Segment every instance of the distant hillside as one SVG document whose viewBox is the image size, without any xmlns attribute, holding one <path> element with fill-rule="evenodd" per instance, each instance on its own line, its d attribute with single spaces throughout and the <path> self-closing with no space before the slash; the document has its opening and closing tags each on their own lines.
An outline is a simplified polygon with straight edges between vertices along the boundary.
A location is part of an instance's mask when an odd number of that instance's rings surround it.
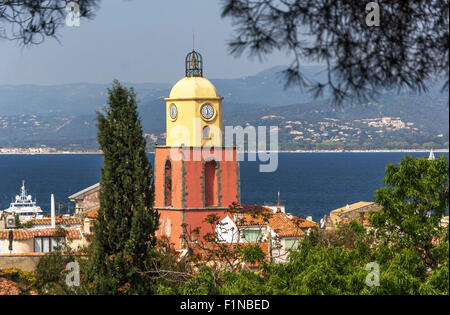
<svg viewBox="0 0 450 315">
<path fill-rule="evenodd" d="M 235 116 L 225 116 L 224 124 L 228 125 L 279 126 L 279 141 L 283 150 L 317 150 L 398 149 L 412 149 L 449 148 L 449 113 L 448 96 L 431 97 L 430 95 L 384 95 L 376 101 L 353 107 L 331 107 L 327 102 L 321 101 L 277 107 L 268 107 L 242 112 Z"/>
<path fill-rule="evenodd" d="M 77 115 L 91 114 L 104 106 L 107 98 L 107 90 L 112 84 L 75 83 L 71 84 L 48 86 L 26 85 L 0 85 L 0 115 L 66 114 Z M 285 67 L 273 67 L 254 76 L 235 79 L 211 79 L 222 96 L 231 104 L 239 103 L 246 104 L 277 106 L 305 102 L 312 100 L 311 95 L 292 88 L 284 90 L 280 73 Z M 124 83 L 124 85 L 134 87 L 142 104 L 150 104 L 161 98 L 168 97 L 171 87 L 175 82 L 169 83 L 142 83 L 138 84 Z M 321 71 L 322 67 L 304 67 L 305 74 L 312 77 Z"/>
<path fill-rule="evenodd" d="M 73 84 L 50 86 L 22 85 L 0 85 L 0 116 L 5 115 L 81 115 L 92 114 L 106 105 L 107 95 L 107 90 L 113 84 L 101 84 L 77 83 Z M 148 83 L 144 84 L 132 84 L 139 96 L 140 100 L 144 101 L 157 99 L 166 96 L 170 88 L 170 84 L 161 84 Z"/>
<path fill-rule="evenodd" d="M 280 127 L 279 134 L 282 149 L 308 149 L 421 148 L 425 146 L 448 147 L 448 94 L 440 91 L 443 81 L 430 82 L 428 93 L 419 96 L 404 92 L 399 94 L 385 93 L 376 101 L 351 107 L 332 107 L 324 100 L 313 100 L 311 94 L 293 88 L 285 90 L 280 75 L 281 67 L 274 67 L 256 75 L 237 79 L 212 79 L 221 96 L 225 97 L 223 106 L 224 114 L 224 123 L 230 125 L 276 125 Z M 66 85 L 48 86 L 22 85 L 18 86 L 0 86 L 0 147 L 27 147 L 44 145 L 61 149 L 97 149 L 95 113 L 105 106 L 109 84 L 96 84 L 80 83 Z M 139 112 L 150 144 L 164 141 L 165 121 L 165 108 L 163 98 L 168 96 L 173 83 L 154 83 L 132 84 L 124 83 L 135 88 L 139 101 Z M 320 81 L 323 77 L 322 67 L 312 66 L 303 68 L 306 75 Z M 393 117 L 392 123 L 381 122 L 382 117 Z"/>
</svg>

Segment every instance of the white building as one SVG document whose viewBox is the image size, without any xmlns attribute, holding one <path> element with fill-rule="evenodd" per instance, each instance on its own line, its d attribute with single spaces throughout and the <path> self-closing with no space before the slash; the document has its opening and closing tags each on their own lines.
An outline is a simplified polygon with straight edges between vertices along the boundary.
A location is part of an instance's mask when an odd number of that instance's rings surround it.
<svg viewBox="0 0 450 315">
<path fill-rule="evenodd" d="M 302 219 L 280 211 L 276 212 L 267 208 L 258 206 L 260 211 L 256 214 L 250 212 L 228 215 L 223 219 L 219 223 L 216 227 L 216 235 L 217 241 L 232 244 L 252 243 L 267 244 L 269 248 L 269 255 L 271 260 L 275 262 L 285 262 L 288 258 L 289 250 L 294 249 L 298 246 L 300 240 L 308 233 L 310 229 L 319 225 L 313 221 Z"/>
</svg>

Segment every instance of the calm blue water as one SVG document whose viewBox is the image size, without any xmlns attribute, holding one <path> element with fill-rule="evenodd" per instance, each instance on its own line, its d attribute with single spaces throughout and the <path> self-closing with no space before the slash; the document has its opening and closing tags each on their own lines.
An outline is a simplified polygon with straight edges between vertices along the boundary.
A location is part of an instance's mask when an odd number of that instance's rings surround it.
<svg viewBox="0 0 450 315">
<path fill-rule="evenodd" d="M 357 201 L 373 201 L 376 188 L 382 187 L 385 168 L 389 162 L 398 163 L 407 153 L 303 153 L 299 154 L 283 153 L 279 155 L 279 167 L 275 173 L 258 173 L 259 164 L 255 162 L 241 162 L 241 190 L 243 203 L 253 203 L 276 202 L 277 190 L 281 190 L 281 199 L 286 201 L 287 211 L 297 215 L 312 215 L 316 221 L 331 210 Z M 61 202 L 61 212 L 66 214 L 68 206 L 73 210 L 73 205 L 68 200 L 68 196 L 98 182 L 103 159 L 101 155 L 0 155 L 0 209 L 8 208 L 12 198 L 19 193 L 21 182 L 24 178 L 29 193 L 36 197 L 39 204 L 46 213 L 50 208 L 50 194 L 54 192 L 56 203 Z M 428 156 L 428 153 L 409 153 L 415 157 Z M 153 156 L 149 154 L 149 160 L 153 162 Z M 435 153 L 436 157 L 444 153 Z M 448 159 L 448 152 L 444 154 Z"/>
</svg>

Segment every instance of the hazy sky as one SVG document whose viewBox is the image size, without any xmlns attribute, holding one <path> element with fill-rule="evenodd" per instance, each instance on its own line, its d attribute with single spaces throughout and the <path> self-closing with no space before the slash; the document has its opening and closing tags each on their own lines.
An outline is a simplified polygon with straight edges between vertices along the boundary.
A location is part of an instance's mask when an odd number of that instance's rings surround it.
<svg viewBox="0 0 450 315">
<path fill-rule="evenodd" d="M 205 76 L 211 78 L 232 78 L 251 75 L 275 65 L 287 65 L 291 60 L 283 53 L 275 53 L 262 62 L 256 59 L 251 60 L 244 56 L 237 58 L 228 55 L 226 43 L 231 37 L 232 29 L 231 21 L 220 17 L 220 0 L 134 0 L 130 1 L 120 0 L 103 0 L 95 18 L 91 20 L 81 20 L 81 27 L 65 27 L 59 31 L 61 44 L 53 39 L 47 39 L 43 44 L 29 48 L 22 48 L 15 42 L 1 40 L 0 45 L 0 84 L 58 84 L 78 82 L 109 83 L 115 78 L 125 82 L 173 82 L 184 76 L 184 60 L 186 53 L 192 49 L 192 33 L 195 32 L 195 45 L 197 50 L 202 53 L 204 60 Z"/>
</svg>

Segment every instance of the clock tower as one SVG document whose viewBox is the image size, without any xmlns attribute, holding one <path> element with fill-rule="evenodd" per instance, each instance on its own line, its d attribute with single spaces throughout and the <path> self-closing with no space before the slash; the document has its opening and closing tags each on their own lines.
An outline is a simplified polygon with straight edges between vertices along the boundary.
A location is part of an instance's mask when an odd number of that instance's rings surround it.
<svg viewBox="0 0 450 315">
<path fill-rule="evenodd" d="M 181 237 L 186 232 L 193 237 L 202 238 L 206 233 L 213 232 L 210 225 L 204 222 L 207 216 L 213 214 L 224 217 L 229 206 L 234 202 L 240 202 L 240 173 L 236 147 L 224 147 L 222 139 L 223 130 L 222 115 L 222 100 L 213 84 L 207 79 L 203 77 L 203 58 L 197 51 L 192 51 L 187 56 L 185 62 L 185 76 L 173 86 L 169 98 L 166 98 L 166 123 L 167 129 L 166 146 L 156 146 L 155 157 L 155 208 L 160 214 L 160 224 L 157 236 L 167 236 L 177 249 L 186 249 L 188 245 Z M 200 228 L 200 233 L 196 236 L 189 232 Z"/>
<path fill-rule="evenodd" d="M 178 146 L 183 145 L 188 147 L 193 146 L 222 146 L 222 102 L 223 98 L 219 97 L 215 87 L 209 80 L 203 77 L 202 56 L 198 53 L 193 51 L 186 56 L 186 76 L 175 84 L 172 89 L 169 98 L 165 98 L 166 104 L 167 137 L 166 146 Z"/>
</svg>

